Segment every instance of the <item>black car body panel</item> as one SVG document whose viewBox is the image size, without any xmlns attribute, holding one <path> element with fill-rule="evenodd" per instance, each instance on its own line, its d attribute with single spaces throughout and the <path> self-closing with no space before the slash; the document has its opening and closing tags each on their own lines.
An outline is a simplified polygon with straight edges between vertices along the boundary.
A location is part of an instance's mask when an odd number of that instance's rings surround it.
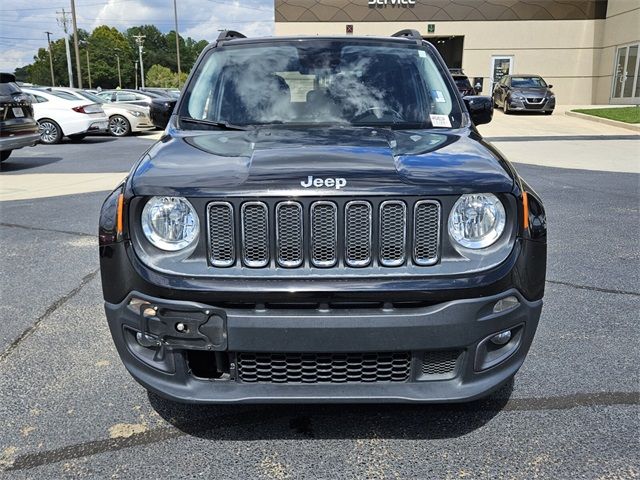
<svg viewBox="0 0 640 480">
<path fill-rule="evenodd" d="M 130 373 L 144 387 L 170 399 L 187 403 L 264 402 L 421 402 L 468 401 L 488 394 L 515 374 L 523 362 L 535 334 L 542 307 L 546 269 L 546 217 L 541 200 L 496 149 L 480 137 L 459 94 L 451 95 L 462 112 L 459 128 L 394 128 L 348 125 L 307 126 L 257 125 L 248 128 L 214 123 L 210 128 L 184 128 L 177 113 L 171 117 L 162 139 L 146 151 L 124 182 L 109 195 L 101 210 L 99 233 L 101 273 L 107 320 L 118 352 Z M 492 246 L 477 252 L 455 246 L 447 222 L 461 195 L 488 193 L 500 201 L 507 217 L 504 233 Z M 181 251 L 165 252 L 151 244 L 140 222 L 151 198 L 186 198 L 201 227 L 194 243 Z M 367 264 L 347 265 L 349 231 L 348 210 L 353 203 L 368 206 L 369 237 L 358 241 L 372 252 Z M 312 258 L 320 228 L 313 216 L 317 204 L 332 209 L 337 261 L 331 265 L 315 265 Z M 422 204 L 433 206 L 438 257 L 427 265 L 417 264 L 418 209 Z M 244 207 L 257 204 L 263 208 L 267 263 L 259 266 L 245 262 L 250 236 L 263 235 L 250 229 Z M 344 40 L 425 48 L 443 73 L 447 70 L 435 49 L 410 31 L 403 31 L 401 38 Z M 248 47 L 290 39 L 246 39 L 232 31 L 203 52 L 195 71 L 212 51 L 228 42 Z M 383 264 L 384 237 L 401 231 L 403 254 L 400 263 Z M 279 250 L 297 230 L 304 261 L 295 265 L 282 264 Z M 228 232 L 233 261 L 225 266 L 212 263 L 213 241 L 222 241 L 222 231 Z M 403 219 L 383 232 L 384 205 L 393 204 Z M 299 228 L 280 212 L 280 206 L 300 207 Z M 229 224 L 212 219 L 211 205 L 223 205 Z M 176 108 L 176 113 L 190 100 L 190 79 Z M 455 92 L 453 79 L 445 72 L 449 92 Z"/>
<path fill-rule="evenodd" d="M 2 73 L 0 79 L 0 151 L 2 154 L 2 160 L 7 158 L 12 150 L 35 145 L 39 142 L 40 136 L 38 132 L 38 125 L 34 118 L 31 103 L 28 98 L 21 90 L 15 82 L 15 77 L 10 74 Z"/>
<path fill-rule="evenodd" d="M 511 192 L 514 182 L 512 174 L 504 168 L 504 161 L 476 139 L 470 138 L 471 132 L 451 133 L 382 130 L 371 128 L 337 128 L 317 129 L 312 132 L 301 129 L 259 128 L 253 131 L 210 132 L 196 135 L 170 136 L 150 149 L 136 169 L 130 185 L 136 195 L 155 195 L 161 193 L 184 196 L 253 195 L 269 190 L 269 195 L 304 193 L 305 189 L 300 184 L 310 176 L 317 177 L 337 176 L 347 179 L 347 185 L 339 189 L 324 189 L 322 195 L 378 194 L 430 195 L 487 191 Z M 176 164 L 176 156 L 189 158 L 188 162 Z"/>
</svg>

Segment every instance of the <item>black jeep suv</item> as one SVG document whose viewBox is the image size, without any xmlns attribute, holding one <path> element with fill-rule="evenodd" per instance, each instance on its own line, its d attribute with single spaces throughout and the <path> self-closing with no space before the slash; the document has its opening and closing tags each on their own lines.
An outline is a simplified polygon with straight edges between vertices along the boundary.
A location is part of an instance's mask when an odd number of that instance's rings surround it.
<svg viewBox="0 0 640 480">
<path fill-rule="evenodd" d="M 148 389 L 173 400 L 198 403 L 235 402 L 300 402 L 465 401 L 483 396 L 515 376 L 531 345 L 541 312 L 546 270 L 546 213 L 539 198 L 495 148 L 483 140 L 474 125 L 491 120 L 491 98 L 461 97 L 439 53 L 415 31 L 403 31 L 390 38 L 329 37 L 248 39 L 235 32 L 225 32 L 200 55 L 163 136 L 135 164 L 125 182 L 106 198 L 100 217 L 100 250 L 102 281 L 108 323 L 119 354 L 130 373 Z"/>
<path fill-rule="evenodd" d="M 0 73 L 0 162 L 8 159 L 12 151 L 21 148 L 35 145 L 40 141 L 39 127 L 34 118 L 32 105 L 29 99 L 15 82 L 15 75 L 7 73 Z"/>
</svg>

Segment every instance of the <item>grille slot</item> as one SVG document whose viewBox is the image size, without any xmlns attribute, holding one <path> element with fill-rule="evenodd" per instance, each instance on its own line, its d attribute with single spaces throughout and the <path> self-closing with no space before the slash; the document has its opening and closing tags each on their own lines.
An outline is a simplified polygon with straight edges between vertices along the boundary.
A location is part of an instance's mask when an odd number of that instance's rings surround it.
<svg viewBox="0 0 640 480">
<path fill-rule="evenodd" d="M 311 204 L 311 260 L 314 265 L 318 267 L 330 267 L 336 264 L 337 258 L 337 208 L 334 202 L 319 201 Z"/>
<path fill-rule="evenodd" d="M 365 201 L 350 201 L 345 208 L 345 260 L 346 264 L 352 267 L 360 267 L 367 266 L 371 261 L 372 225 L 372 205 Z"/>
<path fill-rule="evenodd" d="M 435 264 L 438 260 L 439 250 L 440 224 L 440 206 L 437 202 L 428 200 L 416 202 L 414 209 L 414 260 L 416 264 L 424 266 Z"/>
<path fill-rule="evenodd" d="M 229 267 L 235 263 L 235 242 L 233 212 L 233 206 L 227 202 L 211 202 L 208 206 L 209 229 L 208 230 L 210 251 L 209 249 L 211 265 L 218 267 Z"/>
<path fill-rule="evenodd" d="M 269 261 L 269 245 L 268 210 L 266 205 L 262 202 L 247 202 L 242 205 L 241 213 L 242 217 L 242 256 L 244 264 L 250 267 L 263 267 L 267 265 Z"/>
<path fill-rule="evenodd" d="M 444 350 L 442 351 L 433 351 L 425 352 L 423 359 L 422 370 L 422 374 L 426 376 L 439 377 L 453 377 L 455 372 L 460 355 L 460 351 L 456 350 Z"/>
<path fill-rule="evenodd" d="M 264 353 L 242 352 L 237 354 L 238 379 L 243 382 L 294 383 L 338 383 L 403 382 L 409 379 L 411 359 L 410 352 L 366 353 Z"/>
<path fill-rule="evenodd" d="M 297 267 L 301 265 L 303 261 L 303 230 L 302 207 L 298 202 L 280 202 L 276 207 L 276 227 L 277 259 L 279 264 L 284 267 Z"/>
<path fill-rule="evenodd" d="M 442 208 L 437 200 L 407 197 L 403 199 L 377 200 L 351 200 L 339 198 L 324 200 L 303 198 L 294 200 L 272 199 L 244 201 L 240 199 L 222 199 L 209 202 L 206 208 L 209 264 L 218 268 L 267 268 L 271 267 L 302 268 L 310 272 L 314 269 L 341 269 L 391 267 L 424 267 L 437 264 L 441 257 Z M 316 274 L 328 273 L 315 270 Z"/>
<path fill-rule="evenodd" d="M 406 254 L 406 204 L 401 201 L 392 200 L 383 202 L 380 207 L 380 222 L 379 231 L 380 253 L 380 263 L 385 266 L 398 266 L 404 263 Z"/>
</svg>

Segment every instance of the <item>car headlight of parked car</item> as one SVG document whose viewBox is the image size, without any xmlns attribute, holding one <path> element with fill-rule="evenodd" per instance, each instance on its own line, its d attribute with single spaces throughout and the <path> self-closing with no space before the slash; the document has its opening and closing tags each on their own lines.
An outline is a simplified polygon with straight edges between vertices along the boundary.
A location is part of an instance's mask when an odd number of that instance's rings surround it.
<svg viewBox="0 0 640 480">
<path fill-rule="evenodd" d="M 511 93 L 510 98 L 513 100 L 524 100 L 525 96 L 519 93 Z"/>
<path fill-rule="evenodd" d="M 168 251 L 178 251 L 188 247 L 197 241 L 199 232 L 199 221 L 198 216 L 194 208 L 184 197 L 151 197 L 143 209 L 141 222 L 143 231 L 147 239 L 157 248 Z"/>
<path fill-rule="evenodd" d="M 494 244 L 500 237 L 504 231 L 506 220 L 505 208 L 499 198 L 490 193 L 480 193 L 476 194 L 466 194 L 461 196 L 454 205 L 450 213 L 448 223 L 449 234 L 453 241 L 463 247 L 473 249 L 485 248 Z"/>
<path fill-rule="evenodd" d="M 129 113 L 135 117 L 141 117 L 143 115 L 142 112 L 136 111 L 130 111 Z"/>
</svg>

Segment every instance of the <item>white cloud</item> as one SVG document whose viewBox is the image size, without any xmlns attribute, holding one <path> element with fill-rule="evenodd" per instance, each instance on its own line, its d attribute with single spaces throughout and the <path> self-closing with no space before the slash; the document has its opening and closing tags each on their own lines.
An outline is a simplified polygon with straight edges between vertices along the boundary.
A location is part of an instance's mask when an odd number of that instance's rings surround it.
<svg viewBox="0 0 640 480">
<path fill-rule="evenodd" d="M 177 0 L 178 10 L 179 29 L 181 36 L 189 36 L 195 39 L 213 41 L 218 35 L 220 29 L 231 29 L 240 31 L 249 36 L 273 35 L 273 0 Z M 56 11 L 61 9 L 49 0 L 11 1 L 0 1 L 0 68 L 4 71 L 12 71 L 16 68 L 31 62 L 38 49 L 47 47 L 45 31 L 53 32 L 52 41 L 63 36 L 62 28 L 58 25 Z M 78 27 L 91 31 L 95 27 L 102 24 L 115 27 L 123 31 L 130 27 L 145 24 L 154 24 L 164 33 L 174 29 L 173 4 L 172 0 L 103 0 L 104 4 L 96 5 L 101 0 L 76 0 Z M 68 0 L 61 1 L 61 5 L 68 4 Z"/>
</svg>

